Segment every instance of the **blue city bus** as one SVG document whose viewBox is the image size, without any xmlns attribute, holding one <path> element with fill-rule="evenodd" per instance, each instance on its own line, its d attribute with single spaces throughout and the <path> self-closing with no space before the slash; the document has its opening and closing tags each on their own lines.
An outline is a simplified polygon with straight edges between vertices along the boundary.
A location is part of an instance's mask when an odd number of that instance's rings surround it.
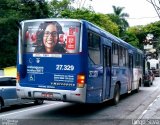
<svg viewBox="0 0 160 125">
<path fill-rule="evenodd" d="M 134 91 L 138 92 L 142 81 L 143 73 L 143 52 L 117 37 L 93 24 L 85 20 L 71 19 L 58 19 L 52 18 L 50 19 L 45 19 L 25 20 L 20 23 L 18 44 L 17 73 L 17 93 L 19 97 L 30 99 L 53 100 L 59 101 L 81 103 L 101 103 L 111 99 L 116 105 L 120 99 L 120 95 Z M 49 29 L 47 26 L 53 27 Z M 50 47 L 51 51 L 48 51 Z"/>
</svg>

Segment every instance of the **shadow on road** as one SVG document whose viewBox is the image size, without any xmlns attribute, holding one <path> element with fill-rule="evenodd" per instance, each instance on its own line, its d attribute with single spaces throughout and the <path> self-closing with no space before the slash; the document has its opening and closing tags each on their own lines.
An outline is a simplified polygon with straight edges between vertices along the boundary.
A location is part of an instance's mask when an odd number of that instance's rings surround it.
<svg viewBox="0 0 160 125">
<path fill-rule="evenodd" d="M 89 116 L 92 116 L 103 110 L 107 110 L 106 109 L 111 107 L 113 106 L 117 106 L 118 105 L 113 105 L 112 102 L 113 101 L 109 101 L 99 104 L 81 104 L 67 103 L 67 105 L 59 106 L 55 108 L 43 112 L 44 113 L 40 113 L 35 116 L 40 117 L 52 118 L 51 117 L 54 119 L 65 118 L 81 118 Z"/>
</svg>

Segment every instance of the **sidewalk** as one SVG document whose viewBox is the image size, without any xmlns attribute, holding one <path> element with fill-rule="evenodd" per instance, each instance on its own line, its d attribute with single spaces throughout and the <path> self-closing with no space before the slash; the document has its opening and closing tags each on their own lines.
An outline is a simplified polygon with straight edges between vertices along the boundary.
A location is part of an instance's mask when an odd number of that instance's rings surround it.
<svg viewBox="0 0 160 125">
<path fill-rule="evenodd" d="M 140 119 L 156 119 L 160 120 L 160 95 L 158 96 L 157 97 L 153 102 L 154 103 L 151 103 L 148 107 L 142 114 L 139 118 Z"/>
</svg>

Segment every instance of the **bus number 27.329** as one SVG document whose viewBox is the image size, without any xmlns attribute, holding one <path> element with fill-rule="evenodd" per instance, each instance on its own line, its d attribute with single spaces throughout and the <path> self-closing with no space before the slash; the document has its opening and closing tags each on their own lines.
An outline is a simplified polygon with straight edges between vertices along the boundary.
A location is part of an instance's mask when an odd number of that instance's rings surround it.
<svg viewBox="0 0 160 125">
<path fill-rule="evenodd" d="M 63 65 L 57 64 L 56 66 L 56 70 L 64 70 L 73 71 L 74 69 L 74 65 Z"/>
</svg>

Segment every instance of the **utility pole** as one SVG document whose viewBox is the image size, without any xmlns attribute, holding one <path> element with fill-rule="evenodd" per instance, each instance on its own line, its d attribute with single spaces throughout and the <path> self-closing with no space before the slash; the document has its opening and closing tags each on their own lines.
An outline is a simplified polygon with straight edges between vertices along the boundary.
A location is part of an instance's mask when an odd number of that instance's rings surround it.
<svg viewBox="0 0 160 125">
<path fill-rule="evenodd" d="M 159 17 L 160 19 L 160 0 L 145 0 L 152 4 L 155 10 Z"/>
</svg>

